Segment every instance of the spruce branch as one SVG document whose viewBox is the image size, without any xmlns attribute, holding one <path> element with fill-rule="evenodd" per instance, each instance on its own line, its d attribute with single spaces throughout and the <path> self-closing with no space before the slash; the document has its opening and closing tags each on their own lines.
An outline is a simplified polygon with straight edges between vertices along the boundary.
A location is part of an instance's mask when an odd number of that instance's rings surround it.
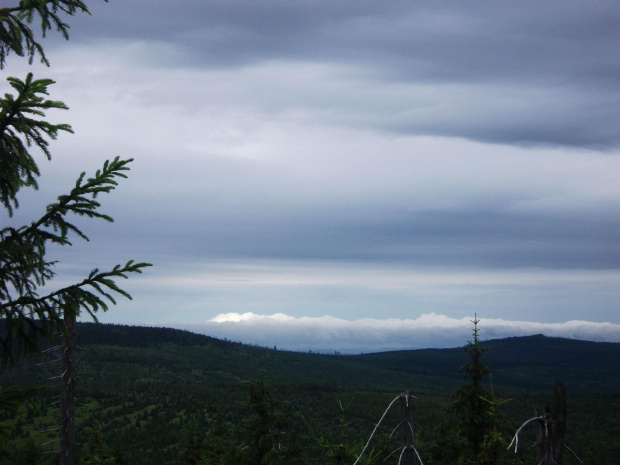
<svg viewBox="0 0 620 465">
<path fill-rule="evenodd" d="M 37 18 L 39 19 L 41 36 L 45 37 L 47 32 L 54 29 L 62 35 L 64 39 L 69 39 L 69 25 L 63 21 L 61 15 L 72 16 L 80 12 L 91 14 L 83 0 L 21 0 L 19 5 L 15 7 L 0 8 L 0 69 L 4 68 L 7 56 L 12 52 L 21 57 L 27 56 L 31 64 L 34 58 L 38 54 L 42 63 L 49 66 L 49 62 L 46 57 L 42 46 L 37 40 L 30 25 Z"/>
<path fill-rule="evenodd" d="M 59 245 L 72 245 L 69 236 L 72 233 L 83 239 L 88 241 L 86 234 L 77 226 L 66 218 L 70 214 L 91 218 L 99 218 L 110 222 L 114 221 L 110 216 L 99 211 L 100 203 L 94 199 L 99 193 L 108 193 L 117 186 L 116 177 L 126 178 L 124 171 L 128 171 L 132 159 L 122 160 L 117 156 L 114 160 L 105 162 L 103 167 L 85 181 L 85 173 L 81 174 L 75 186 L 68 195 L 59 196 L 58 201 L 47 206 L 45 214 L 28 227 L 24 226 L 18 229 L 6 228 L 0 231 L 0 301 L 10 300 L 11 289 L 19 295 L 32 297 L 37 287 L 43 285 L 55 275 L 53 269 L 56 262 L 44 260 L 48 243 Z"/>
<path fill-rule="evenodd" d="M 124 173 L 130 169 L 128 165 L 132 162 L 133 158 L 122 160 L 117 156 L 113 161 L 106 160 L 102 169 L 96 171 L 95 175 L 84 182 L 85 172 L 81 173 L 74 187 L 68 195 L 62 195 L 58 197 L 58 201 L 47 206 L 46 214 L 26 228 L 20 228 L 17 232 L 19 238 L 31 240 L 37 238 L 54 242 L 63 245 L 71 245 L 67 238 L 69 231 L 88 241 L 88 237 L 76 226 L 64 219 L 69 213 L 90 218 L 98 218 L 110 222 L 115 221 L 109 215 L 99 212 L 100 203 L 95 200 L 98 194 L 111 192 L 118 184 L 114 177 L 128 178 Z M 43 228 L 50 228 L 52 232 L 48 230 Z"/>
<path fill-rule="evenodd" d="M 130 273 L 140 273 L 149 263 L 137 263 L 131 260 L 124 265 L 116 265 L 111 270 L 103 272 L 96 268 L 81 282 L 41 296 L 38 289 L 55 276 L 54 269 L 56 262 L 44 260 L 48 243 L 59 245 L 71 245 L 69 234 L 74 234 L 83 239 L 89 240 L 83 231 L 67 219 L 69 214 L 112 221 L 110 216 L 99 211 L 101 205 L 96 198 L 98 194 L 111 192 L 118 185 L 117 178 L 126 178 L 129 165 L 133 160 L 116 158 L 108 160 L 91 176 L 81 173 L 69 194 L 59 196 L 56 202 L 48 205 L 43 216 L 29 225 L 18 228 L 5 228 L 0 231 L 0 314 L 12 328 L 2 336 L 1 344 L 4 356 L 10 356 L 12 340 L 26 340 L 26 351 L 35 349 L 38 335 L 63 325 L 64 312 L 82 310 L 97 322 L 96 312 L 107 311 L 109 304 L 115 305 L 117 294 L 131 300 L 131 295 L 116 284 L 119 278 L 127 279 Z"/>
<path fill-rule="evenodd" d="M 127 279 L 129 273 L 142 273 L 143 269 L 153 265 L 143 262 L 137 263 L 131 260 L 124 265 L 116 265 L 109 271 L 101 272 L 97 269 L 92 270 L 88 277 L 77 283 L 60 289 L 40 297 L 35 293 L 27 294 L 0 304 L 0 312 L 4 317 L 8 330 L 0 340 L 0 344 L 6 350 L 2 351 L 3 363 L 10 361 L 15 349 L 14 342 L 24 343 L 26 347 L 18 347 L 17 350 L 35 350 L 40 333 L 49 334 L 51 329 L 59 329 L 64 330 L 64 316 L 70 312 L 76 316 L 83 310 L 97 323 L 96 312 L 109 310 L 108 303 L 116 304 L 114 293 L 119 294 L 131 300 L 131 295 L 117 285 L 116 280 L 120 278 Z"/>
<path fill-rule="evenodd" d="M 47 99 L 48 87 L 55 82 L 50 79 L 34 79 L 30 72 L 24 81 L 14 77 L 7 78 L 8 83 L 16 91 L 16 95 L 5 93 L 4 98 L 0 98 L 0 200 L 11 216 L 14 208 L 18 207 L 16 196 L 20 188 L 28 186 L 38 189 L 37 177 L 41 176 L 37 164 L 29 149 L 34 146 L 38 148 L 45 154 L 46 158 L 50 161 L 49 141 L 57 138 L 61 131 L 72 133 L 72 127 L 67 124 L 53 124 L 43 119 L 47 110 L 54 109 L 65 110 L 69 108 L 62 102 Z"/>
</svg>

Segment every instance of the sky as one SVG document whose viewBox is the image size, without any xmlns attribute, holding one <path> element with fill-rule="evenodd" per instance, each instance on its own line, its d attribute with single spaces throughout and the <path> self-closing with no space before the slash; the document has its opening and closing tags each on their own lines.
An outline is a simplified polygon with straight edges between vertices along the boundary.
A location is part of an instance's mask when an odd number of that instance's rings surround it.
<svg viewBox="0 0 620 465">
<path fill-rule="evenodd" d="M 43 42 L 51 68 L 12 55 L 1 76 L 52 77 L 51 98 L 64 101 L 71 110 L 49 114 L 54 121 L 70 123 L 76 132 L 53 141 L 51 163 L 40 157 L 40 191 L 22 193 L 20 210 L 12 221 L 31 221 L 50 200 L 70 189 L 81 171 L 94 172 L 108 157 L 134 158 L 130 175 L 102 204 L 115 223 L 83 222 L 91 241 L 49 252 L 58 261 L 56 287 L 76 281 L 96 266 L 102 269 L 133 259 L 155 265 L 121 285 L 134 296 L 99 316 L 101 322 L 176 327 L 243 342 L 287 349 L 352 352 L 464 345 L 477 315 L 482 339 L 539 333 L 588 340 L 620 342 L 620 28 L 620 5 L 616 0 L 545 2 L 374 1 L 160 0 L 88 1 L 92 14 L 69 18 L 70 41 L 50 32 Z M 9 91 L 3 77 L 0 92 Z"/>
</svg>

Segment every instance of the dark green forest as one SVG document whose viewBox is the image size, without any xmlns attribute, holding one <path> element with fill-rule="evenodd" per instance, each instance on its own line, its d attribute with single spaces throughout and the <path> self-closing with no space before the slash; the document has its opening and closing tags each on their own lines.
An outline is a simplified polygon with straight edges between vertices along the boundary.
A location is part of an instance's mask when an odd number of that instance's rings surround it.
<svg viewBox="0 0 620 465">
<path fill-rule="evenodd" d="M 81 323 L 77 329 L 77 463 L 136 464 L 354 464 L 389 404 L 395 400 L 358 463 L 362 464 L 399 463 L 401 410 L 398 396 L 408 390 L 411 394 L 415 448 L 424 464 L 461 463 L 491 463 L 464 453 L 468 430 L 479 420 L 487 432 L 481 448 L 497 451 L 493 463 L 534 463 L 534 426 L 523 427 L 517 455 L 507 447 L 520 425 L 553 403 L 555 380 L 562 380 L 567 392 L 567 419 L 565 464 L 595 464 L 615 464 L 620 453 L 620 369 L 620 344 L 588 342 L 538 336 L 512 338 L 480 342 L 477 360 L 473 358 L 471 341 L 465 348 L 413 350 L 354 355 L 299 353 L 246 345 L 172 329 Z M 53 341 L 43 355 L 23 358 L 16 367 L 2 369 L 1 387 L 33 388 L 34 392 L 13 414 L 5 414 L 0 423 L 3 436 L 1 464 L 57 464 L 56 448 L 58 412 L 56 378 L 61 376 Z M 484 368 L 479 377 L 481 393 L 483 418 L 476 420 L 461 407 L 472 385 L 471 366 L 474 361 Z"/>
</svg>

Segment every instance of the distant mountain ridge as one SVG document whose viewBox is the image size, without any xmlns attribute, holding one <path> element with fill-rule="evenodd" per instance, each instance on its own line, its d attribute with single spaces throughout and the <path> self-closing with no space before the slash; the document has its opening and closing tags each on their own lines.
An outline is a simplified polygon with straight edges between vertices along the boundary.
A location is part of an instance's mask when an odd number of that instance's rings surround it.
<svg viewBox="0 0 620 465">
<path fill-rule="evenodd" d="M 246 359 L 253 368 L 257 359 L 265 358 L 279 372 L 287 373 L 286 379 L 302 382 L 332 381 L 379 384 L 397 383 L 405 385 L 412 383 L 429 387 L 437 384 L 445 387 L 463 382 L 458 368 L 469 360 L 461 347 L 446 349 L 416 349 L 354 355 L 326 355 L 284 351 L 242 344 L 178 329 L 104 324 L 80 323 L 78 329 L 79 345 L 113 346 L 152 349 L 166 345 L 209 348 L 200 364 L 212 367 L 221 373 L 229 370 L 228 376 L 243 378 L 248 369 L 238 359 Z M 520 389 L 548 389 L 558 378 L 577 390 L 620 390 L 620 343 L 593 342 L 535 335 L 482 341 L 487 350 L 482 359 L 491 369 L 495 385 L 508 386 Z M 231 354 L 236 354 L 233 364 Z"/>
</svg>

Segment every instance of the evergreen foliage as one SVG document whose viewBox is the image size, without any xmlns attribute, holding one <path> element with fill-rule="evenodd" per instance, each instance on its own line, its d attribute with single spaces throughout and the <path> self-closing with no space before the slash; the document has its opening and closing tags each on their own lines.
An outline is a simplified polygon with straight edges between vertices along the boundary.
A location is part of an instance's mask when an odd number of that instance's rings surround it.
<svg viewBox="0 0 620 465">
<path fill-rule="evenodd" d="M 0 201 L 12 216 L 14 208 L 18 207 L 17 194 L 22 187 L 28 187 L 38 188 L 37 178 L 40 174 L 36 161 L 29 151 L 30 147 L 35 146 L 41 150 L 50 161 L 51 157 L 48 139 L 56 139 L 60 131 L 73 132 L 69 124 L 52 124 L 40 118 L 45 117 L 45 111 L 51 109 L 67 109 L 66 105 L 59 101 L 47 100 L 44 96 L 48 95 L 48 87 L 55 82 L 49 79 L 34 80 L 32 73 L 28 73 L 25 81 L 12 77 L 7 78 L 8 83 L 17 92 L 17 96 L 7 93 L 0 100 L 0 148 L 2 155 L 0 159 Z"/>
<path fill-rule="evenodd" d="M 41 337 L 50 335 L 55 328 L 61 327 L 65 314 L 85 312 L 95 320 L 97 311 L 107 311 L 109 303 L 116 304 L 114 294 L 131 297 L 115 283 L 118 278 L 126 279 L 130 273 L 140 273 L 149 263 L 137 263 L 131 260 L 108 271 L 101 271 L 96 268 L 80 282 L 51 292 L 46 292 L 45 287 L 55 275 L 54 268 L 56 263 L 47 258 L 47 249 L 49 245 L 71 246 L 71 235 L 88 241 L 87 235 L 69 218 L 75 216 L 112 221 L 111 217 L 101 212 L 97 195 L 111 192 L 117 186 L 118 178 L 125 178 L 132 159 L 123 160 L 118 157 L 107 162 L 91 177 L 81 174 L 70 192 L 48 205 L 41 217 L 22 227 L 3 227 L 0 231 L 0 316 L 5 323 L 0 334 L 0 355 L 4 364 L 25 352 L 36 351 Z M 49 86 L 55 82 L 48 79 L 35 79 L 30 72 L 24 81 L 11 76 L 7 80 L 15 94 L 7 93 L 0 100 L 0 201 L 10 217 L 19 206 L 18 197 L 20 189 L 27 187 L 37 189 L 40 171 L 32 149 L 39 149 L 47 159 L 51 160 L 50 141 L 56 139 L 60 132 L 73 132 L 69 124 L 53 124 L 45 120 L 47 110 L 68 109 L 63 102 L 47 99 Z M 63 36 L 68 37 L 68 26 L 60 17 L 61 13 L 72 15 L 79 11 L 88 12 L 85 4 L 78 0 L 22 0 L 17 7 L 0 9 L 0 65 L 4 66 L 9 52 L 32 59 L 38 52 L 44 62 L 48 63 L 41 44 L 36 41 L 29 24 L 36 18 L 40 19 L 42 33 L 55 27 Z"/>
<path fill-rule="evenodd" d="M 350 423 L 347 417 L 352 403 L 352 398 L 346 406 L 339 398 L 336 402 L 338 409 L 338 416 L 335 421 L 338 426 L 339 432 L 339 441 L 333 442 L 326 438 L 324 434 L 317 437 L 317 444 L 321 452 L 321 456 L 326 464 L 341 465 L 347 465 L 355 462 L 357 455 L 361 449 L 357 444 L 352 444 L 349 440 L 349 433 Z"/>
<path fill-rule="evenodd" d="M 11 52 L 23 57 L 27 56 L 31 64 L 35 56 L 39 55 L 42 63 L 49 65 L 42 45 L 38 42 L 30 24 L 38 17 L 40 21 L 41 33 L 44 37 L 48 31 L 54 29 L 60 33 L 65 39 L 69 39 L 69 25 L 62 20 L 61 14 L 72 15 L 79 12 L 89 13 L 87 6 L 82 0 L 21 0 L 17 6 L 0 8 L 0 70 L 6 63 L 6 58 Z"/>
<path fill-rule="evenodd" d="M 179 465 L 198 465 L 201 459 L 203 440 L 203 433 L 196 419 L 192 416 L 185 426 L 181 443 L 181 450 L 179 456 Z"/>
<path fill-rule="evenodd" d="M 115 304 L 116 295 L 132 298 L 115 281 L 132 273 L 140 273 L 149 263 L 136 263 L 132 259 L 105 272 L 95 268 L 80 282 L 51 291 L 46 287 L 55 276 L 55 261 L 48 259 L 48 246 L 70 246 L 72 235 L 88 241 L 86 235 L 71 218 L 75 216 L 112 221 L 110 216 L 101 212 L 97 195 L 111 192 L 117 186 L 118 178 L 125 178 L 132 160 L 116 158 L 107 161 L 91 178 L 82 173 L 69 193 L 49 204 L 42 215 L 27 225 L 15 227 L 8 224 L 0 226 L 0 365 L 14 364 L 24 353 L 37 352 L 42 339 L 50 339 L 57 329 L 67 334 L 66 322 L 74 323 L 79 313 L 86 313 L 96 321 L 96 312 L 107 310 L 110 303 Z M 35 156 L 39 150 L 47 160 L 51 160 L 50 141 L 55 140 L 61 132 L 73 133 L 69 124 L 52 124 L 46 119 L 48 110 L 67 110 L 63 102 L 48 99 L 48 88 L 55 82 L 49 79 L 36 79 L 29 72 L 24 80 L 8 76 L 7 81 L 13 93 L 7 92 L 0 99 L 0 203 L 10 219 L 19 207 L 18 195 L 23 188 L 38 188 L 37 178 L 41 175 Z M 32 22 L 39 22 L 42 36 L 53 28 L 67 39 L 69 26 L 61 17 L 89 11 L 82 0 L 21 0 L 17 6 L 0 8 L 0 69 L 4 69 L 10 53 L 28 57 L 30 64 L 37 54 L 43 63 L 50 65 L 43 48 L 31 28 Z M 62 418 L 60 463 L 73 465 L 74 448 L 74 359 L 70 356 L 71 369 L 64 370 L 61 381 L 72 388 L 62 390 L 61 400 Z M 0 414 L 7 414 L 15 410 L 28 392 L 10 388 L 0 392 Z M 73 350 L 76 342 L 72 337 L 72 346 L 65 348 Z M 69 408 L 63 404 L 69 399 Z"/>
<path fill-rule="evenodd" d="M 464 451 L 468 451 L 473 457 L 479 457 L 485 436 L 491 425 L 491 419 L 488 413 L 489 404 L 483 400 L 491 396 L 481 385 L 482 378 L 490 373 L 490 369 L 481 361 L 482 354 L 488 349 L 480 344 L 478 325 L 479 321 L 476 317 L 472 322 L 474 326 L 472 339 L 464 348 L 470 357 L 470 361 L 461 367 L 461 372 L 469 379 L 469 383 L 463 385 L 456 391 L 455 400 L 449 410 L 455 413 L 458 419 L 457 432 L 463 440 Z"/>
<path fill-rule="evenodd" d="M 225 419 L 224 414 L 219 410 L 209 423 L 209 425 L 207 433 L 202 443 L 202 450 L 199 465 L 238 465 L 238 458 L 236 457 L 237 445 L 235 429 L 235 425 Z"/>
<path fill-rule="evenodd" d="M 506 463 L 507 447 L 503 430 L 501 406 L 509 399 L 497 399 L 492 383 L 489 391 L 482 386 L 482 379 L 491 373 L 489 367 L 482 362 L 481 357 L 489 349 L 481 344 L 478 325 L 480 321 L 475 316 L 473 323 L 473 337 L 463 349 L 471 359 L 459 369 L 469 381 L 457 389 L 454 395 L 454 400 L 448 408 L 445 417 L 437 429 L 439 439 L 432 451 L 433 457 L 438 464 L 457 464 L 498 465 Z M 509 463 L 516 463 L 513 458 Z"/>
<path fill-rule="evenodd" d="M 249 410 L 249 414 L 241 424 L 239 434 L 241 443 L 240 452 L 240 463 L 244 465 L 291 465 L 303 463 L 300 456 L 296 441 L 296 435 L 293 429 L 293 416 L 286 411 L 286 406 L 278 394 L 273 381 L 267 380 L 265 370 L 261 369 L 259 378 L 245 382 L 248 389 L 248 400 L 246 406 Z"/>
<path fill-rule="evenodd" d="M 403 386 L 411 386 L 415 401 L 416 446 L 425 465 L 457 463 L 459 448 L 451 463 L 444 453 L 463 440 L 454 427 L 456 415 L 445 410 L 453 402 L 456 389 L 465 382 L 458 369 L 469 357 L 461 348 L 425 350 L 344 356 L 298 353 L 233 343 L 175 329 L 82 323 L 76 328 L 82 348 L 78 360 L 79 402 L 77 420 L 78 464 L 113 459 L 117 465 L 161 465 L 179 462 L 184 434 L 192 417 L 198 424 L 202 442 L 201 464 L 241 465 L 241 445 L 248 443 L 240 432 L 254 411 L 249 405 L 249 383 L 256 381 L 264 367 L 269 397 L 278 402 L 274 410 L 291 417 L 295 447 L 308 465 L 352 465 L 361 452 L 383 411 Z M 497 404 L 497 429 L 503 442 L 509 441 L 523 421 L 549 402 L 556 377 L 568 377 L 574 371 L 584 376 L 567 381 L 569 421 L 565 443 L 588 465 L 616 465 L 620 446 L 620 404 L 617 398 L 619 373 L 614 363 L 620 356 L 620 343 L 596 343 L 534 336 L 483 342 L 490 350 L 484 353 L 483 360 L 501 350 L 503 363 L 492 363 L 494 390 L 484 377 L 481 383 L 492 396 L 486 399 Z M 22 405 L 16 414 L 0 415 L 0 424 L 7 433 L 6 455 L 0 454 L 0 465 L 20 463 L 11 460 L 19 450 L 25 453 L 29 439 L 37 446 L 54 438 L 54 432 L 44 432 L 58 418 L 52 391 L 39 392 L 30 405 Z M 398 434 L 389 435 L 399 423 L 399 410 L 392 407 L 359 464 L 397 465 L 397 453 L 383 461 L 399 444 Z M 48 384 L 47 377 L 59 374 L 41 363 L 41 357 L 26 357 L 16 368 L 0 372 L 0 385 L 26 387 Z M 518 454 L 498 446 L 500 464 L 535 463 L 535 428 L 527 427 L 521 434 Z M 429 372 L 410 372 L 411 366 L 420 365 L 430 356 L 436 362 Z M 503 374 L 517 370 L 516 385 L 507 384 Z M 564 465 L 579 465 L 577 459 L 567 451 Z M 532 350 L 545 355 L 539 358 L 523 356 Z M 605 360 L 606 372 L 597 366 L 594 360 Z M 522 379 L 532 380 L 524 389 Z M 396 367 L 389 370 L 380 367 L 384 364 Z M 277 389 L 269 379 L 277 379 Z M 400 363 L 388 363 L 392 357 Z M 337 401 L 342 399 L 343 412 Z"/>
</svg>

